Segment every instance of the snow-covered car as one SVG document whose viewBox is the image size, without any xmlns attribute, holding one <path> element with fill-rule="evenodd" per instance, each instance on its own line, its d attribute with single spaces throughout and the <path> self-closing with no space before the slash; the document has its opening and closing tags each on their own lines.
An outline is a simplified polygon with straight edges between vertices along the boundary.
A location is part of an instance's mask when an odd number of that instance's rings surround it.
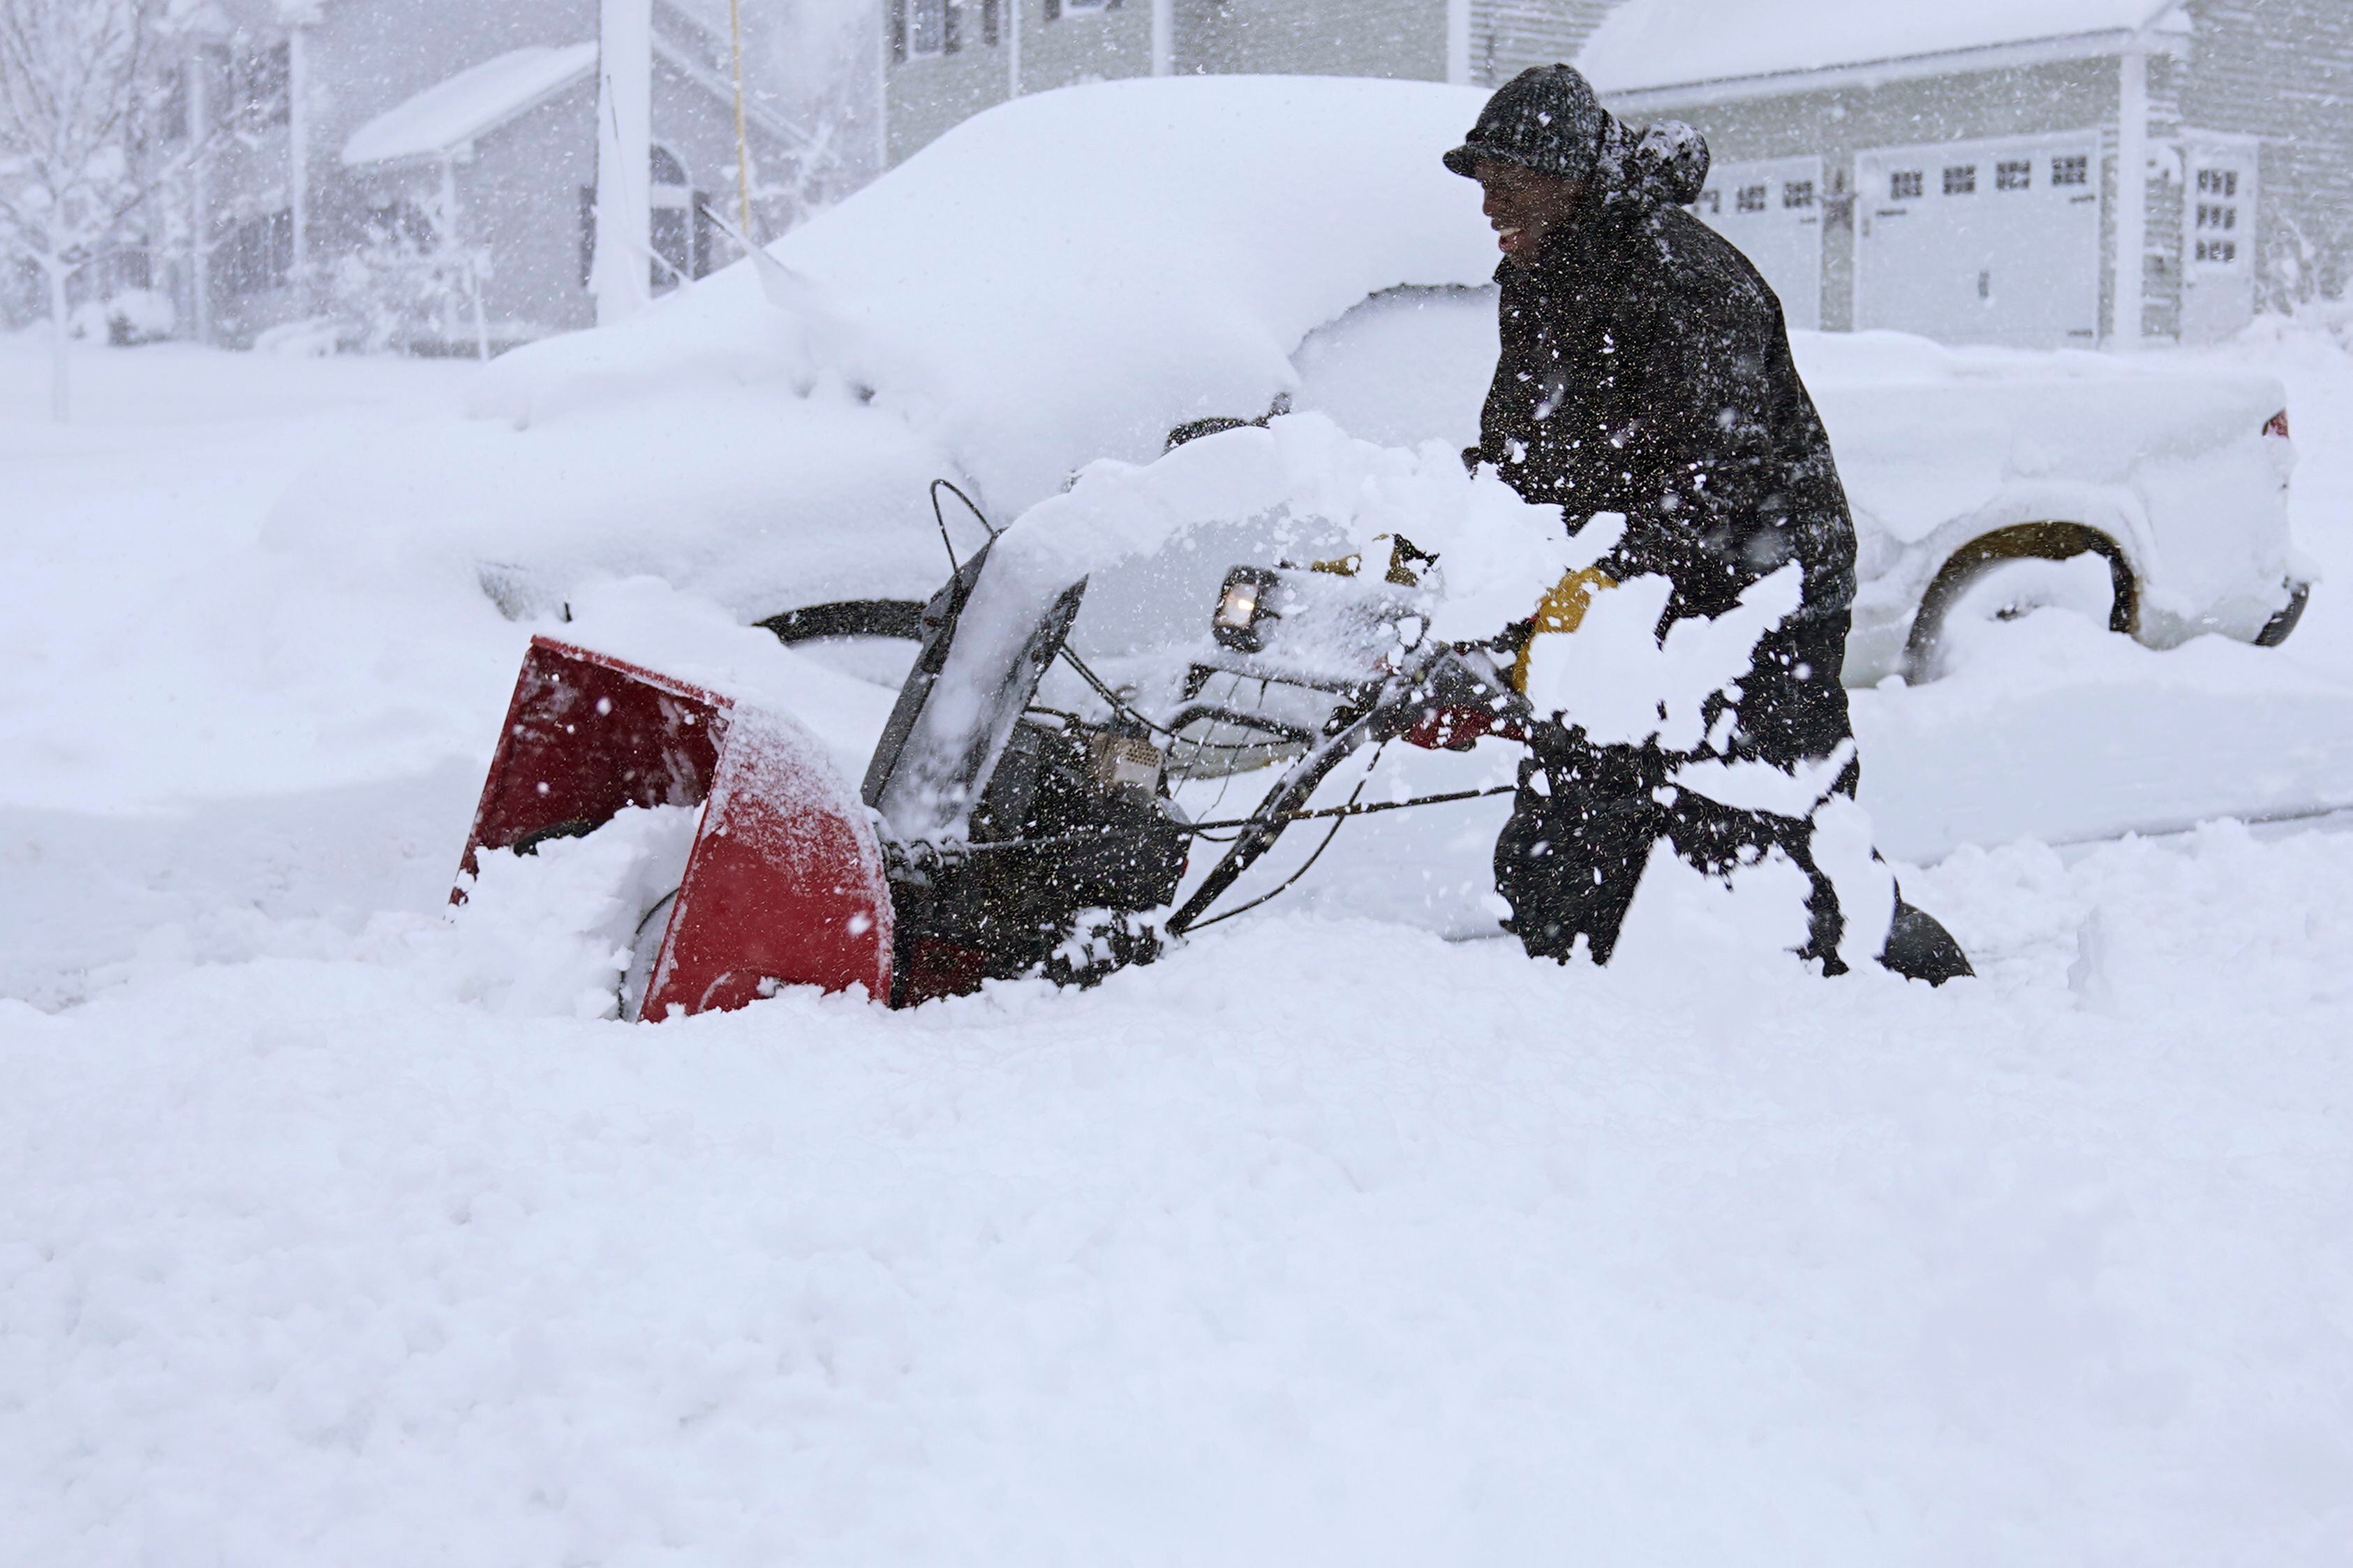
<svg viewBox="0 0 2353 1568">
<path fill-rule="evenodd" d="M 2285 639 L 2300 617 L 2315 571 L 2290 545 L 2286 490 L 2294 460 L 2284 388 L 2275 378 L 2074 351 L 1953 350 L 1903 333 L 1792 333 L 1797 363 L 1826 423 L 1857 524 L 1859 589 L 1845 673 L 1850 685 L 1936 673 L 1944 630 L 1959 616 L 2008 616 L 2042 605 L 2065 605 L 2158 648 L 2209 632 L 2270 646 Z M 1326 413 L 1366 439 L 1475 441 L 1477 409 L 1495 361 L 1495 300 L 1493 287 L 1392 289 L 1310 334 L 1296 357 L 1302 379 L 1288 405 Z"/>
<path fill-rule="evenodd" d="M 434 533 L 513 612 L 548 609 L 586 578 L 646 572 L 722 603 L 747 621 L 820 602 L 918 601 L 943 575 L 928 481 L 952 475 L 1000 522 L 1055 493 L 1090 462 L 1149 460 L 1182 435 L 1290 409 L 1321 411 L 1355 434 L 1395 445 L 1469 439 L 1494 352 L 1491 237 L 1473 187 L 1438 163 L 1482 104 L 1478 91 L 1429 84 L 1321 79 L 1215 78 L 1107 82 L 1027 98 L 977 115 L 850 199 L 770 247 L 776 267 L 737 266 L 676 294 L 637 321 L 519 350 L 488 368 L 467 422 L 420 428 L 415 449 L 364 472 L 315 475 L 286 505 L 335 510 L 345 548 L 372 531 L 406 551 Z M 1852 683 L 1933 673 L 1951 618 L 2066 603 L 2160 647 L 2207 631 L 2268 644 L 2292 630 L 2314 574 L 2290 546 L 2284 489 L 2292 462 L 2282 386 L 2272 378 L 2079 353 L 1955 350 L 1890 334 L 1799 335 L 1799 361 L 1824 414 L 1858 518 L 1862 586 L 1846 676 Z"/>
</svg>

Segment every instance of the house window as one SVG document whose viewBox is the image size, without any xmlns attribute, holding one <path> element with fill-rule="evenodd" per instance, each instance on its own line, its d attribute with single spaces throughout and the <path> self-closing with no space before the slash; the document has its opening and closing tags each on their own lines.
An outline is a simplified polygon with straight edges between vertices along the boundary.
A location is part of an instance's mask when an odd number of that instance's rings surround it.
<svg viewBox="0 0 2353 1568">
<path fill-rule="evenodd" d="M 189 91 L 188 68 L 184 62 L 171 68 L 153 103 L 156 134 L 165 142 L 184 140 L 189 135 Z"/>
<path fill-rule="evenodd" d="M 1711 216 L 1720 216 L 1722 209 L 1722 194 L 1720 189 L 1711 188 L 1703 191 L 1694 205 L 1696 210 Z"/>
<path fill-rule="evenodd" d="M 1054 18 L 1058 11 L 1076 15 L 1098 14 L 1114 7 L 1117 0 L 1060 0 L 1058 6 L 1053 0 L 1048 0 L 1047 14 L 1049 21 Z"/>
<path fill-rule="evenodd" d="M 711 268 L 712 226 L 702 197 L 692 190 L 686 166 L 670 149 L 656 143 L 649 148 L 649 281 L 652 291 L 660 294 L 685 280 L 704 277 Z M 594 277 L 597 196 L 595 185 L 581 185 L 577 191 L 580 230 L 579 276 L 582 288 L 589 287 Z"/>
<path fill-rule="evenodd" d="M 1943 171 L 1942 181 L 1943 194 L 1948 196 L 1962 195 L 1974 194 L 1977 188 L 1977 165 L 1947 166 Z"/>
<path fill-rule="evenodd" d="M 199 134 L 207 135 L 227 124 L 232 118 L 235 72 L 228 47 L 218 43 L 200 46 L 189 68 L 199 74 L 205 100 L 205 124 L 194 128 Z"/>
<path fill-rule="evenodd" d="M 2195 237 L 2192 254 L 2198 263 L 2215 268 L 2233 268 L 2240 258 L 2237 237 L 2242 205 L 2239 197 L 2240 170 L 2209 165 L 2197 168 L 2193 183 L 2197 193 L 2192 217 Z"/>
<path fill-rule="evenodd" d="M 947 53 L 951 19 L 949 0 L 905 0 L 905 58 L 934 58 Z"/>
<path fill-rule="evenodd" d="M 1785 182 L 1783 188 L 1782 205 L 1785 209 L 1810 208 L 1816 204 L 1816 187 L 1813 180 Z"/>
<path fill-rule="evenodd" d="M 1922 195 L 1924 185 L 1924 173 L 1920 171 L 1896 171 L 1890 175 L 1890 199 L 1894 200 L 1916 199 Z"/>
<path fill-rule="evenodd" d="M 290 116 L 290 45 L 282 40 L 276 45 L 250 49 L 238 65 L 239 114 L 244 124 L 254 129 L 288 123 Z"/>
<path fill-rule="evenodd" d="M 684 164 L 670 150 L 657 144 L 649 149 L 649 244 L 656 258 L 650 268 L 650 287 L 658 294 L 698 275 L 695 265 L 695 200 Z"/>
<path fill-rule="evenodd" d="M 2018 191 L 2031 188 L 2032 163 L 2028 160 L 2006 160 L 1996 163 L 1996 190 L 2000 191 Z"/>
<path fill-rule="evenodd" d="M 1768 186 L 1763 184 L 1742 186 L 1736 194 L 1736 209 L 1744 213 L 1767 211 Z"/>
<path fill-rule="evenodd" d="M 412 202 L 403 201 L 365 209 L 364 228 L 367 243 L 373 246 L 398 245 L 422 252 L 434 249 L 438 240 L 432 220 L 423 208 Z"/>
<path fill-rule="evenodd" d="M 290 211 L 282 210 L 252 218 L 237 226 L 215 250 L 215 268 L 223 287 L 233 295 L 254 294 L 284 286 L 291 274 L 293 233 Z"/>
<path fill-rule="evenodd" d="M 2088 184 L 2088 155 L 2079 154 L 2052 159 L 2051 182 L 2053 186 L 2081 186 Z"/>
</svg>

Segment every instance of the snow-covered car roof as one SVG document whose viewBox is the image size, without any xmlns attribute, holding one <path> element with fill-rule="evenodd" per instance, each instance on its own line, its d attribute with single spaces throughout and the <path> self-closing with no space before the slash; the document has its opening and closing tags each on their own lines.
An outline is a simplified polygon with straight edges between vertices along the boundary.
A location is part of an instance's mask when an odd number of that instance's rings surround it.
<svg viewBox="0 0 2353 1568">
<path fill-rule="evenodd" d="M 1433 84 L 1321 78 L 1226 77 L 1102 82 L 1020 99 L 966 121 L 869 187 L 774 244 L 770 253 L 807 281 L 822 357 L 892 409 L 940 437 L 997 508 L 1014 511 L 1055 490 L 1086 460 L 1155 455 L 1172 426 L 1200 416 L 1261 412 L 1294 380 L 1290 357 L 1306 333 L 1372 293 L 1396 285 L 1484 282 L 1496 260 L 1475 187 L 1439 164 L 1478 114 L 1483 92 Z M 609 369 L 621 336 L 647 380 L 690 363 L 757 377 L 793 356 L 794 312 L 766 303 L 751 268 L 739 263 L 603 342 L 558 341 L 514 353 L 493 367 L 489 400 L 532 405 L 567 381 L 584 357 Z"/>
</svg>

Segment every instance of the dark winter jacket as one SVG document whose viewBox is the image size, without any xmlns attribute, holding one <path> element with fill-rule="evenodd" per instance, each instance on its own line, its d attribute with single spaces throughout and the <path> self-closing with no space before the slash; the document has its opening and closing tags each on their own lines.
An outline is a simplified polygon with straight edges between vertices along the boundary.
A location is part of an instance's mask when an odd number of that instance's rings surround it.
<svg viewBox="0 0 2353 1568">
<path fill-rule="evenodd" d="M 1793 364 L 1778 302 L 1746 258 L 1679 205 L 1696 198 L 1707 167 L 1704 142 L 1679 124 L 1637 132 L 1608 119 L 1579 212 L 1556 230 L 1533 267 L 1506 260 L 1499 270 L 1501 354 L 1474 449 L 1530 502 L 1562 504 L 1572 530 L 1599 511 L 1625 514 L 1626 536 L 1600 568 L 1620 580 L 1655 572 L 1674 583 L 1669 617 L 1721 615 L 1745 588 L 1795 558 L 1805 568 L 1803 619 L 1838 616 L 1841 634 L 1854 589 L 1854 531 L 1823 426 Z"/>
</svg>

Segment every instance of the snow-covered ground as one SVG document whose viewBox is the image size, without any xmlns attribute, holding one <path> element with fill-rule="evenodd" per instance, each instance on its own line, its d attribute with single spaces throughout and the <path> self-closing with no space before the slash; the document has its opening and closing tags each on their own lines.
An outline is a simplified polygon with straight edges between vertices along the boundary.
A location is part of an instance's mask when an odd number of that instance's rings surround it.
<svg viewBox="0 0 2353 1568">
<path fill-rule="evenodd" d="M 0 342 L 0 1560 L 31 1563 L 1525 1562 L 2338 1563 L 2353 1533 L 2353 1258 L 2342 1215 L 2353 1178 L 2353 840 L 2327 821 L 2052 847 L 2118 831 L 2353 801 L 2353 360 L 2320 335 L 2284 331 L 2214 356 L 2287 380 L 2299 447 L 2296 538 L 2332 574 L 2285 649 L 2208 641 L 2157 655 L 2048 613 L 1995 631 L 1948 681 L 1857 694 L 1868 798 L 1911 896 L 1953 926 L 1984 976 L 1935 994 L 1873 973 L 1833 983 L 1727 952 L 1560 971 L 1461 934 L 1493 828 L 1472 813 L 1352 828 L 1297 898 L 1082 995 L 1022 984 L 903 1015 L 802 994 L 650 1029 L 575 1018 L 561 984 L 517 985 L 533 936 L 441 904 L 528 626 L 501 620 L 468 573 L 336 536 L 336 518 L 274 505 L 297 473 L 353 465 L 467 394 L 472 367 L 93 349 L 78 356 L 79 425 L 43 424 L 39 342 Z M 810 667 L 820 734 L 849 754 L 888 692 Z M 1452 884 L 1398 896 L 1385 877 L 1408 861 Z M 1495 747 L 1436 767 L 1500 769 Z"/>
</svg>

